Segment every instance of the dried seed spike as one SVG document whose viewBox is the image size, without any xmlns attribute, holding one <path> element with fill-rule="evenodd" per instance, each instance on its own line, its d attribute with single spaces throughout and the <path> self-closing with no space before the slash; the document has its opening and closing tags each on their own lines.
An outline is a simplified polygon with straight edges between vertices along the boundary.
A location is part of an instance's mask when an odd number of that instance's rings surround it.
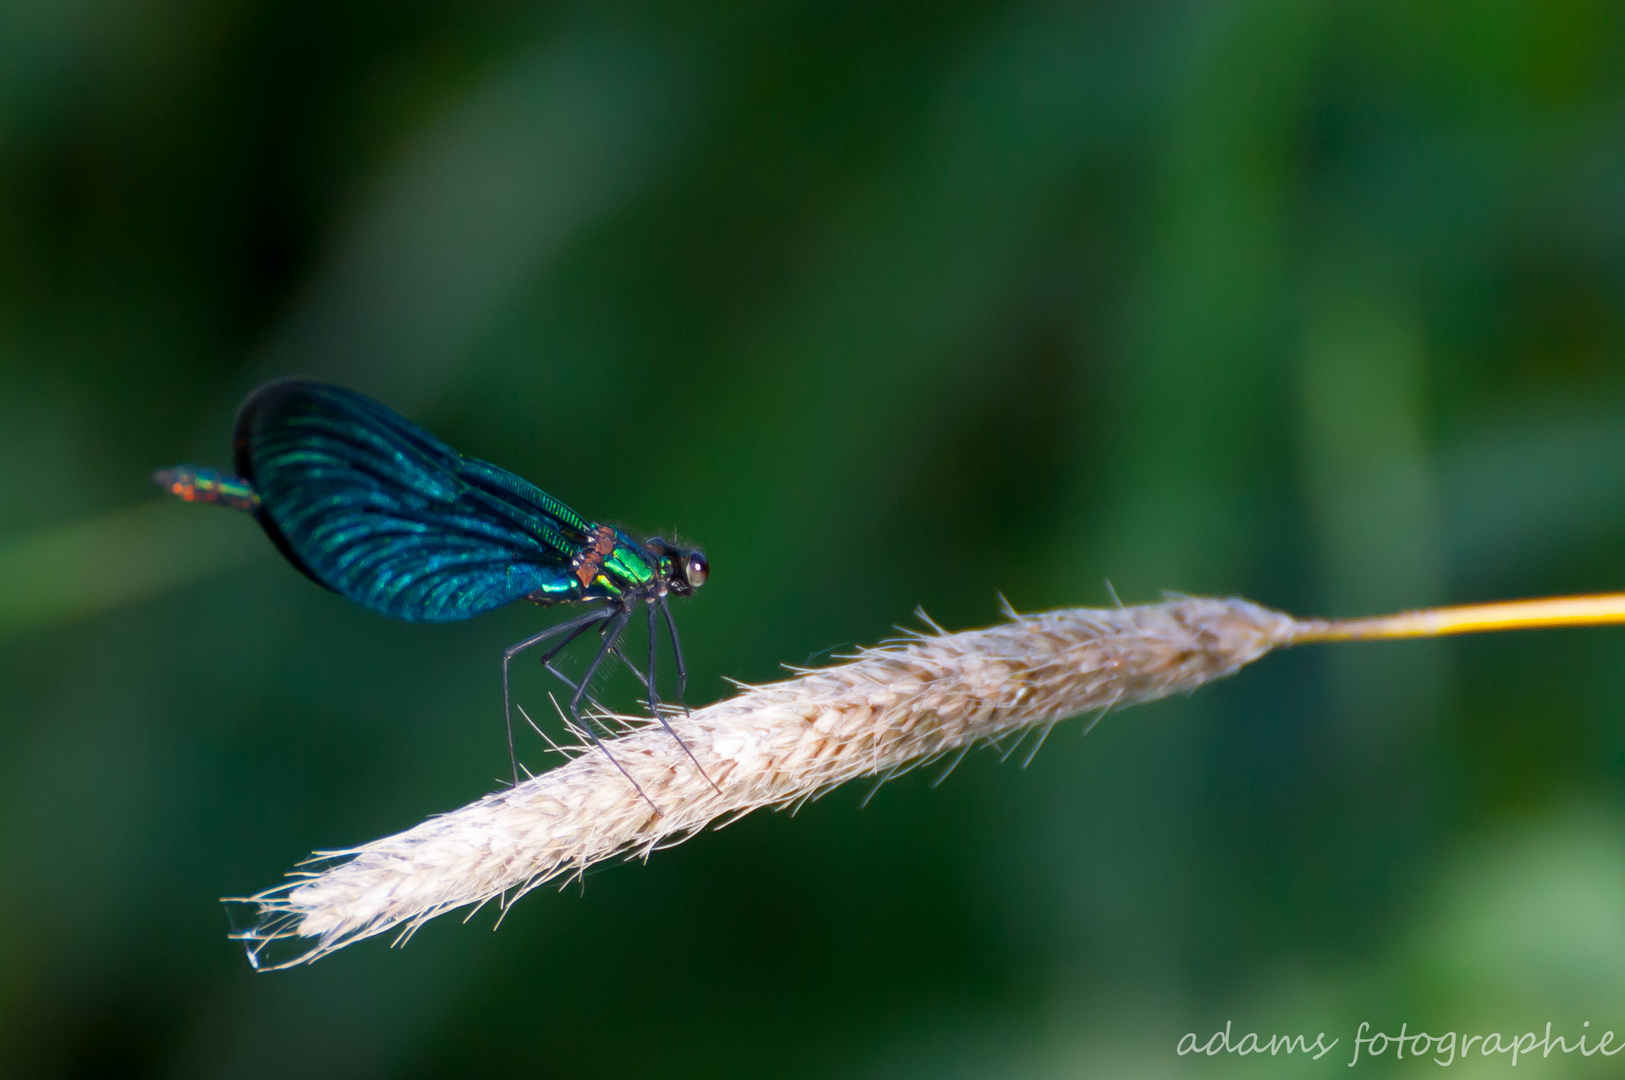
<svg viewBox="0 0 1625 1080">
<path fill-rule="evenodd" d="M 1243 600 L 1175 597 L 1158 604 L 1024 614 L 991 628 L 919 637 L 861 651 L 849 662 L 761 686 L 740 684 L 737 695 L 669 721 L 696 759 L 692 761 L 657 725 L 626 718 L 627 732 L 608 741 L 626 776 L 604 754 L 579 752 L 552 770 L 397 835 L 319 857 L 333 864 L 247 899 L 259 909 L 255 927 L 235 934 L 259 969 L 308 962 L 364 937 L 416 928 L 437 915 L 497 898 L 504 907 L 545 881 L 576 878 L 590 865 L 615 856 L 637 858 L 765 806 L 796 806 L 855 777 L 892 775 L 915 764 L 1071 717 L 1184 693 L 1232 673 L 1278 646 L 1324 641 L 1430 636 L 1504 629 L 1625 622 L 1625 593 L 1424 610 L 1370 619 L 1301 621 Z M 628 778 L 668 809 L 654 814 Z M 264 955 L 273 946 L 288 950 L 281 958 Z M 694 763 L 718 781 L 714 788 Z"/>
<path fill-rule="evenodd" d="M 718 821 L 762 807 L 794 804 L 857 777 L 897 774 L 916 762 L 1119 702 L 1127 704 L 1187 691 L 1232 672 L 1293 636 L 1292 619 L 1241 600 L 1183 599 L 1160 604 L 1118 609 L 1078 609 L 1030 615 L 984 630 L 923 636 L 864 651 L 850 662 L 756 688 L 669 722 L 721 787 L 715 790 L 660 728 L 642 723 L 607 743 L 633 780 L 669 811 L 657 816 L 602 754 L 582 754 L 545 773 L 403 833 L 328 857 L 339 861 L 319 873 L 252 898 L 261 911 L 258 926 L 238 935 L 257 954 L 276 942 L 296 947 L 289 964 L 313 959 L 357 939 L 417 925 L 438 914 L 529 888 L 614 856 L 642 857 Z M 808 719 L 827 716 L 846 722 L 815 724 Z"/>
</svg>

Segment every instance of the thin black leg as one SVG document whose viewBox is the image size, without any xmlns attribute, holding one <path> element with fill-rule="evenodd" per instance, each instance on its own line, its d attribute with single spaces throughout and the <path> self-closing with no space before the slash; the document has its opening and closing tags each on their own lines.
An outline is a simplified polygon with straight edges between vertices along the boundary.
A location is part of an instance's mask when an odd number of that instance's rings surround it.
<svg viewBox="0 0 1625 1080">
<path fill-rule="evenodd" d="M 671 613 L 666 598 L 661 596 L 659 603 L 673 645 L 678 687 L 677 698 L 678 703 L 686 713 L 685 695 L 687 671 L 674 618 Z M 653 634 L 652 617 L 651 612 L 651 651 Z"/>
<path fill-rule="evenodd" d="M 572 693 L 578 689 L 578 684 L 557 668 L 550 663 L 546 665 L 546 670 L 566 686 Z M 585 693 L 582 700 L 592 707 L 607 712 L 600 701 L 590 693 Z M 581 725 L 586 725 L 590 721 L 584 717 L 574 717 L 573 719 Z M 600 724 L 606 731 L 610 730 L 607 726 Z"/>
<path fill-rule="evenodd" d="M 622 644 L 618 644 L 614 650 L 616 656 L 622 660 L 641 685 L 646 688 L 650 685 L 648 678 L 630 658 L 626 653 Z"/>
<path fill-rule="evenodd" d="M 584 626 L 579 629 L 563 642 L 548 651 L 540 660 L 546 670 L 567 687 L 573 695 L 585 684 L 580 685 L 561 670 L 554 666 L 553 661 L 557 654 L 588 628 Z M 619 643 L 614 646 L 613 652 L 624 660 L 640 680 L 644 677 L 624 654 Z M 590 693 L 583 693 L 582 699 L 592 706 L 602 709 L 601 703 Z M 573 715 L 572 720 L 581 721 L 579 715 Z"/>
<path fill-rule="evenodd" d="M 540 658 L 540 662 L 548 673 L 552 675 L 567 687 L 572 694 L 578 690 L 578 684 L 553 664 L 554 657 L 589 627 L 584 626 L 579 628 L 563 641 L 550 650 Z M 614 651 L 628 664 L 635 675 L 641 680 L 643 676 L 625 655 L 618 644 Z M 601 703 L 590 693 L 586 693 L 582 699 L 592 706 L 602 709 Z"/>
<path fill-rule="evenodd" d="M 647 614 L 648 645 L 647 654 L 647 675 L 646 684 L 651 714 L 658 719 L 660 715 L 656 678 L 656 612 L 653 604 L 646 604 Z"/>
<path fill-rule="evenodd" d="M 555 666 L 552 661 L 558 649 L 550 651 L 542 660 L 544 668 L 552 675 L 567 687 L 572 694 L 578 690 L 578 684 L 562 671 Z M 601 704 L 591 693 L 586 693 L 582 699 L 593 707 L 603 709 Z M 614 651 L 625 660 L 624 653 L 617 647 Z M 642 673 L 637 671 L 635 667 L 632 669 L 639 679 L 643 678 Z"/>
<path fill-rule="evenodd" d="M 654 604 L 648 604 L 647 609 L 648 616 L 647 623 L 649 636 L 648 645 L 648 675 L 647 679 L 648 699 L 651 714 L 660 724 L 669 736 L 682 748 L 696 768 L 716 792 L 720 793 L 720 789 L 698 761 L 692 751 L 674 731 L 665 717 L 661 712 L 656 680 L 656 647 L 657 637 L 656 614 Z"/>
<path fill-rule="evenodd" d="M 509 647 L 503 654 L 503 689 L 505 725 L 514 785 L 518 783 L 517 760 L 511 720 L 511 703 L 509 669 L 513 657 L 534 646 L 561 634 L 570 634 L 563 644 L 567 644 L 587 627 L 611 617 L 613 613 L 612 609 L 601 608 L 575 619 L 559 624 Z M 550 659 L 559 650 L 555 649 L 546 659 Z"/>
<path fill-rule="evenodd" d="M 616 647 L 630 617 L 630 611 L 624 609 L 614 613 L 604 631 L 605 641 L 587 668 L 569 703 L 569 711 L 576 724 L 586 733 L 597 749 L 601 750 L 616 768 L 655 811 L 657 815 L 664 816 L 662 812 L 624 768 L 600 739 L 590 723 L 581 719 L 579 709 L 580 704 L 594 675 L 605 659 Z"/>
<path fill-rule="evenodd" d="M 567 686 L 572 693 L 578 690 L 578 684 L 553 665 L 553 659 L 594 623 L 587 622 L 578 627 L 540 658 L 540 662 L 547 671 Z M 636 677 L 642 682 L 645 677 L 626 655 L 621 642 L 616 642 L 613 649 L 614 653 L 621 658 Z M 593 706 L 602 708 L 600 703 L 588 692 L 583 699 Z M 608 619 L 614 612 L 610 611 L 603 616 Z"/>
<path fill-rule="evenodd" d="M 630 617 L 630 612 L 624 609 L 614 613 L 603 631 L 604 643 L 586 669 L 570 701 L 569 708 L 573 718 L 579 720 L 579 704 L 589 684 L 606 657 L 615 649 Z"/>
<path fill-rule="evenodd" d="M 589 622 L 576 627 L 570 634 L 541 657 L 539 662 L 546 668 L 552 669 L 552 661 L 563 649 L 567 647 L 578 637 L 594 624 Z M 570 689 L 575 690 L 573 682 Z"/>
<path fill-rule="evenodd" d="M 654 607 L 651 603 L 648 608 L 648 624 L 650 639 L 647 674 L 639 669 L 625 652 L 623 642 L 616 642 L 612 651 L 619 658 L 646 689 L 651 715 L 684 751 L 707 782 L 720 794 L 720 788 L 709 776 L 690 749 L 670 726 L 669 722 L 660 711 L 660 702 L 656 677 L 656 653 L 657 631 Z M 549 670 L 574 690 L 577 685 L 555 669 L 549 666 Z M 590 694 L 585 699 L 597 705 Z"/>
</svg>

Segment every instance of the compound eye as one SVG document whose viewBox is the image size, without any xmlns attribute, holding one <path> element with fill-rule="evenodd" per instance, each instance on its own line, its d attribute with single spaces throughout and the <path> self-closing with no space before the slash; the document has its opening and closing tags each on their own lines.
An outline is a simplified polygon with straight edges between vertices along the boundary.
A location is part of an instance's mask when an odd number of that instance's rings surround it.
<svg viewBox="0 0 1625 1080">
<path fill-rule="evenodd" d="M 709 563 L 702 553 L 696 551 L 687 553 L 683 562 L 683 573 L 686 583 L 692 588 L 697 588 L 704 584 L 709 574 Z"/>
</svg>

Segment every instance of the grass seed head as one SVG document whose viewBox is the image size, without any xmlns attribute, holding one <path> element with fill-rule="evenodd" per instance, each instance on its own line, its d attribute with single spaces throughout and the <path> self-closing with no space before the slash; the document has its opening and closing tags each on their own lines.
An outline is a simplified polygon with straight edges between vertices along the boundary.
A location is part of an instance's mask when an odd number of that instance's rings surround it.
<svg viewBox="0 0 1625 1080">
<path fill-rule="evenodd" d="M 1001 742 L 1069 717 L 1193 691 L 1292 639 L 1296 624 L 1290 617 L 1239 599 L 1177 598 L 1159 604 L 1108 609 L 1070 609 L 1017 617 L 992 628 L 955 633 L 934 632 L 862 651 L 847 662 L 762 686 L 743 686 L 735 696 L 668 721 L 704 769 L 703 775 L 680 745 L 653 723 L 606 717 L 626 729 L 605 747 L 648 796 L 645 800 L 606 756 L 579 742 L 567 750 L 567 762 L 534 778 L 400 833 L 346 851 L 319 853 L 324 866 L 249 900 L 258 907 L 255 927 L 236 935 L 248 945 L 251 960 L 279 966 L 309 961 L 361 938 L 395 930 L 402 941 L 427 920 L 451 910 L 496 900 L 504 907 L 542 883 L 579 874 L 592 864 L 617 856 L 644 857 L 713 823 L 725 824 L 757 808 L 798 804 L 857 777 L 886 777 L 980 742 Z"/>
</svg>

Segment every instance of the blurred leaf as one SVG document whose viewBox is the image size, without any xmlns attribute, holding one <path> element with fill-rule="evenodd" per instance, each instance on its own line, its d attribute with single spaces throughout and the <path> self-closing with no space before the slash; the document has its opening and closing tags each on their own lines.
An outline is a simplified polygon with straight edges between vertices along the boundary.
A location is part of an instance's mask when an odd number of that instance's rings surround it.
<svg viewBox="0 0 1625 1080">
<path fill-rule="evenodd" d="M 246 516 L 155 501 L 88 520 L 0 542 L 0 633 L 33 630 L 55 623 L 82 617 L 212 577 L 263 553 L 259 530 Z"/>
<path fill-rule="evenodd" d="M 577 35 L 526 51 L 494 73 L 413 144 L 368 196 L 297 305 L 276 329 L 256 364 L 263 376 L 301 372 L 360 387 L 407 412 L 440 392 L 497 310 L 512 297 L 519 282 L 547 264 L 569 241 L 636 191 L 648 178 L 682 122 L 684 89 L 660 54 L 634 43 Z"/>
</svg>

